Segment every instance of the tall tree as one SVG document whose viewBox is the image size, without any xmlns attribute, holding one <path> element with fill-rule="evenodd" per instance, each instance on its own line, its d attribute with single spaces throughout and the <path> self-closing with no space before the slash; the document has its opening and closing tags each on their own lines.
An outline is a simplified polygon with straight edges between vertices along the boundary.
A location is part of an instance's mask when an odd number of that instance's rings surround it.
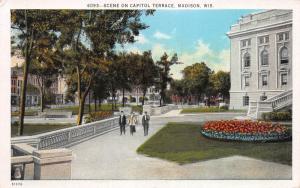
<svg viewBox="0 0 300 188">
<path fill-rule="evenodd" d="M 56 81 L 59 71 L 59 64 L 57 64 L 57 61 L 54 61 L 54 50 L 57 37 L 54 33 L 45 33 L 44 36 L 40 37 L 40 38 L 37 43 L 37 48 L 34 49 L 32 53 L 33 53 L 36 58 L 32 60 L 31 65 L 29 69 L 29 73 L 37 78 L 39 91 L 40 93 L 40 101 L 41 111 L 43 112 L 45 105 L 45 91 L 50 92 L 49 89 L 54 82 Z"/>
<path fill-rule="evenodd" d="M 25 60 L 23 67 L 23 79 L 21 92 L 20 97 L 20 105 L 19 120 L 18 135 L 23 135 L 24 123 L 25 106 L 27 85 L 28 73 L 31 61 L 36 58 L 33 52 L 40 40 L 46 33 L 55 31 L 55 22 L 51 19 L 56 15 L 55 12 L 57 11 L 49 10 L 11 10 L 11 28 L 16 31 L 16 37 L 18 42 L 18 46 L 21 50 Z"/>
<path fill-rule="evenodd" d="M 197 100 L 198 104 L 203 93 L 204 95 L 209 83 L 209 76 L 212 72 L 210 68 L 203 62 L 200 63 L 196 63 L 190 66 L 185 67 L 183 71 L 182 70 L 183 76 L 183 77 L 186 81 L 187 85 L 189 86 L 190 92 L 196 96 L 197 98 Z"/>
<path fill-rule="evenodd" d="M 142 105 L 144 105 L 145 97 L 148 88 L 154 85 L 156 81 L 156 80 L 159 76 L 158 68 L 155 64 L 152 58 L 152 54 L 151 51 L 144 51 L 142 55 L 138 54 L 132 54 L 133 56 L 131 59 L 131 63 L 130 68 L 131 72 L 130 73 L 132 78 L 131 79 L 133 84 L 136 85 L 141 88 L 143 96 L 142 97 Z"/>
<path fill-rule="evenodd" d="M 159 68 L 159 74 L 160 74 L 159 78 L 160 98 L 160 106 L 162 106 L 165 102 L 167 85 L 172 79 L 170 75 L 170 70 L 171 66 L 175 64 L 179 64 L 177 54 L 175 53 L 169 60 L 169 55 L 168 57 L 167 53 L 164 53 L 160 59 L 158 62 L 157 60 L 157 64 Z"/>
<path fill-rule="evenodd" d="M 79 109 L 77 121 L 78 126 L 82 123 L 83 109 L 86 97 L 89 92 L 95 76 L 96 76 L 103 67 L 107 67 L 110 61 L 110 54 L 112 54 L 116 43 L 124 44 L 125 43 L 131 43 L 135 42 L 134 37 L 138 35 L 140 30 L 148 28 L 147 26 L 141 22 L 140 18 L 145 12 L 146 16 L 154 11 L 128 10 L 72 10 L 70 11 L 64 11 L 66 15 L 61 22 L 61 42 L 60 47 L 63 52 L 66 48 L 70 53 L 65 62 L 68 66 L 69 72 L 76 74 L 77 80 L 77 93 L 79 104 Z M 64 25 L 70 26 L 67 29 Z"/>
<path fill-rule="evenodd" d="M 228 99 L 229 95 L 230 85 L 230 73 L 228 72 L 222 71 L 218 71 L 218 72 L 213 74 L 211 80 L 212 78 L 212 83 L 215 90 L 216 90 L 217 94 L 220 94 L 224 97 L 222 98 Z"/>
<path fill-rule="evenodd" d="M 97 111 L 97 100 L 101 107 L 102 100 L 106 99 L 109 95 L 109 90 L 108 79 L 109 81 L 107 74 L 100 74 L 95 77 L 95 81 L 92 87 L 94 102 L 95 107 L 95 111 Z"/>
</svg>

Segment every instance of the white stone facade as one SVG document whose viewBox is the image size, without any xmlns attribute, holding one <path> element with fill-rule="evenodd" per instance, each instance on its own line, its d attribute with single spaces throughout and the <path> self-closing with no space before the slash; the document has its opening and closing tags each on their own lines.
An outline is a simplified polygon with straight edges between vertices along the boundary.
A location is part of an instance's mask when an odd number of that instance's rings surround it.
<svg viewBox="0 0 300 188">
<path fill-rule="evenodd" d="M 244 16 L 239 20 L 237 24 L 231 26 L 231 30 L 227 34 L 230 39 L 231 46 L 230 59 L 231 86 L 230 93 L 230 109 L 247 109 L 248 107 L 249 101 L 261 101 L 286 91 L 292 89 L 292 10 L 268 10 Z"/>
</svg>

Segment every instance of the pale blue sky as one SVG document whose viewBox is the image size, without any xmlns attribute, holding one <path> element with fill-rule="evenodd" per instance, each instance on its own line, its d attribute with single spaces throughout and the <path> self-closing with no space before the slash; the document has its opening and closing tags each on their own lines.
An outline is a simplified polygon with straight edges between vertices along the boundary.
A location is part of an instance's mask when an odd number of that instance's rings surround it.
<svg viewBox="0 0 300 188">
<path fill-rule="evenodd" d="M 139 52 L 146 50 L 152 50 L 153 58 L 157 61 L 164 51 L 171 53 L 178 52 L 179 59 L 185 64 L 174 66 L 171 71 L 175 78 L 181 78 L 181 73 L 180 72 L 184 67 L 194 63 L 204 61 L 214 70 L 229 70 L 229 62 L 230 42 L 226 35 L 229 30 L 231 25 L 235 24 L 240 17 L 252 13 L 260 11 L 258 10 L 157 10 L 154 14 L 154 16 L 143 17 L 142 20 L 151 27 L 141 32 L 137 42 L 131 45 L 125 45 L 124 50 L 128 51 Z"/>
</svg>

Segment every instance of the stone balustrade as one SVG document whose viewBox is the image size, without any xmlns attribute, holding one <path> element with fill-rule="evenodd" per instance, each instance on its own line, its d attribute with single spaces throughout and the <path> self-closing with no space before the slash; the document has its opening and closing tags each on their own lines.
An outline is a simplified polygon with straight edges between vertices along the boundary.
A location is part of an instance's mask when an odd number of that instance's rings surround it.
<svg viewBox="0 0 300 188">
<path fill-rule="evenodd" d="M 12 145 L 11 170 L 11 180 L 31 180 L 62 179 L 71 179 L 71 171 L 72 151 L 64 148 L 47 150 L 39 150 L 27 144 L 21 143 L 23 144 L 16 144 Z"/>
<path fill-rule="evenodd" d="M 147 105 L 144 105 L 143 108 L 143 112 L 148 111 L 146 112 L 150 115 L 160 115 L 168 112 L 175 109 L 178 109 L 178 106 L 174 105 L 168 105 L 160 107 Z"/>
<path fill-rule="evenodd" d="M 250 101 L 247 115 L 252 118 L 256 119 L 260 119 L 261 118 L 263 113 L 267 112 L 271 112 L 275 110 L 278 110 L 291 105 L 292 103 L 292 99 L 293 95 L 292 90 L 291 90 L 284 92 L 267 100 L 263 101 Z"/>
<path fill-rule="evenodd" d="M 118 117 L 113 117 L 115 118 L 111 118 L 95 122 L 84 124 L 79 126 L 62 129 L 32 136 L 16 137 L 12 138 L 11 141 L 12 144 L 25 143 L 30 145 L 38 149 L 52 149 L 64 147 L 68 147 L 84 141 L 86 140 L 105 133 L 115 129 L 115 128 L 119 127 L 119 121 Z"/>
<path fill-rule="evenodd" d="M 38 116 L 40 117 L 47 118 L 72 118 L 72 112 L 68 111 L 46 111 L 42 112 L 38 112 Z"/>
</svg>

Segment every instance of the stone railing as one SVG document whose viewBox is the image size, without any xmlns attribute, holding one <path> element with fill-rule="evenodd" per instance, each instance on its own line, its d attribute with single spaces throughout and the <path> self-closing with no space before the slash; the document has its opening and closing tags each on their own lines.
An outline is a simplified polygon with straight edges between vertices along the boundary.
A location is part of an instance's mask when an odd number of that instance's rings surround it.
<svg viewBox="0 0 300 188">
<path fill-rule="evenodd" d="M 71 171 L 72 151 L 64 148 L 59 149 L 43 150 L 39 150 L 27 144 L 13 144 L 11 148 L 12 149 L 11 158 L 11 180 L 37 180 L 56 179 L 54 180 L 63 179 L 71 179 Z"/>
<path fill-rule="evenodd" d="M 38 116 L 40 117 L 49 118 L 72 118 L 72 112 L 68 111 L 46 111 L 42 112 L 38 112 Z"/>
<path fill-rule="evenodd" d="M 293 96 L 291 91 L 290 93 L 287 93 L 279 98 L 276 98 L 276 100 L 271 101 L 272 108 L 275 110 L 279 109 L 279 108 L 287 106 L 287 105 L 291 105 L 292 104 L 292 100 Z"/>
<path fill-rule="evenodd" d="M 147 105 L 144 105 L 143 108 L 143 112 L 148 111 L 146 112 L 150 115 L 160 115 L 168 112 L 175 109 L 178 109 L 178 106 L 174 105 L 168 105 L 160 107 Z"/>
<path fill-rule="evenodd" d="M 251 101 L 249 104 L 248 112 L 247 115 L 252 118 L 258 119 L 261 118 L 262 114 L 263 113 L 267 112 L 271 112 L 275 110 L 279 110 L 285 107 L 292 105 L 292 99 L 293 95 L 292 90 L 289 90 L 278 95 L 268 99 L 269 100 L 261 101 Z"/>
<path fill-rule="evenodd" d="M 69 147 L 76 144 L 80 143 L 88 139 L 92 138 L 110 131 L 116 129 L 119 125 L 119 120 L 118 116 L 113 118 L 107 119 L 78 126 L 49 132 L 32 136 L 16 137 L 11 139 L 11 144 L 25 143 L 30 145 L 38 149 L 51 149 L 65 147 Z"/>
</svg>

